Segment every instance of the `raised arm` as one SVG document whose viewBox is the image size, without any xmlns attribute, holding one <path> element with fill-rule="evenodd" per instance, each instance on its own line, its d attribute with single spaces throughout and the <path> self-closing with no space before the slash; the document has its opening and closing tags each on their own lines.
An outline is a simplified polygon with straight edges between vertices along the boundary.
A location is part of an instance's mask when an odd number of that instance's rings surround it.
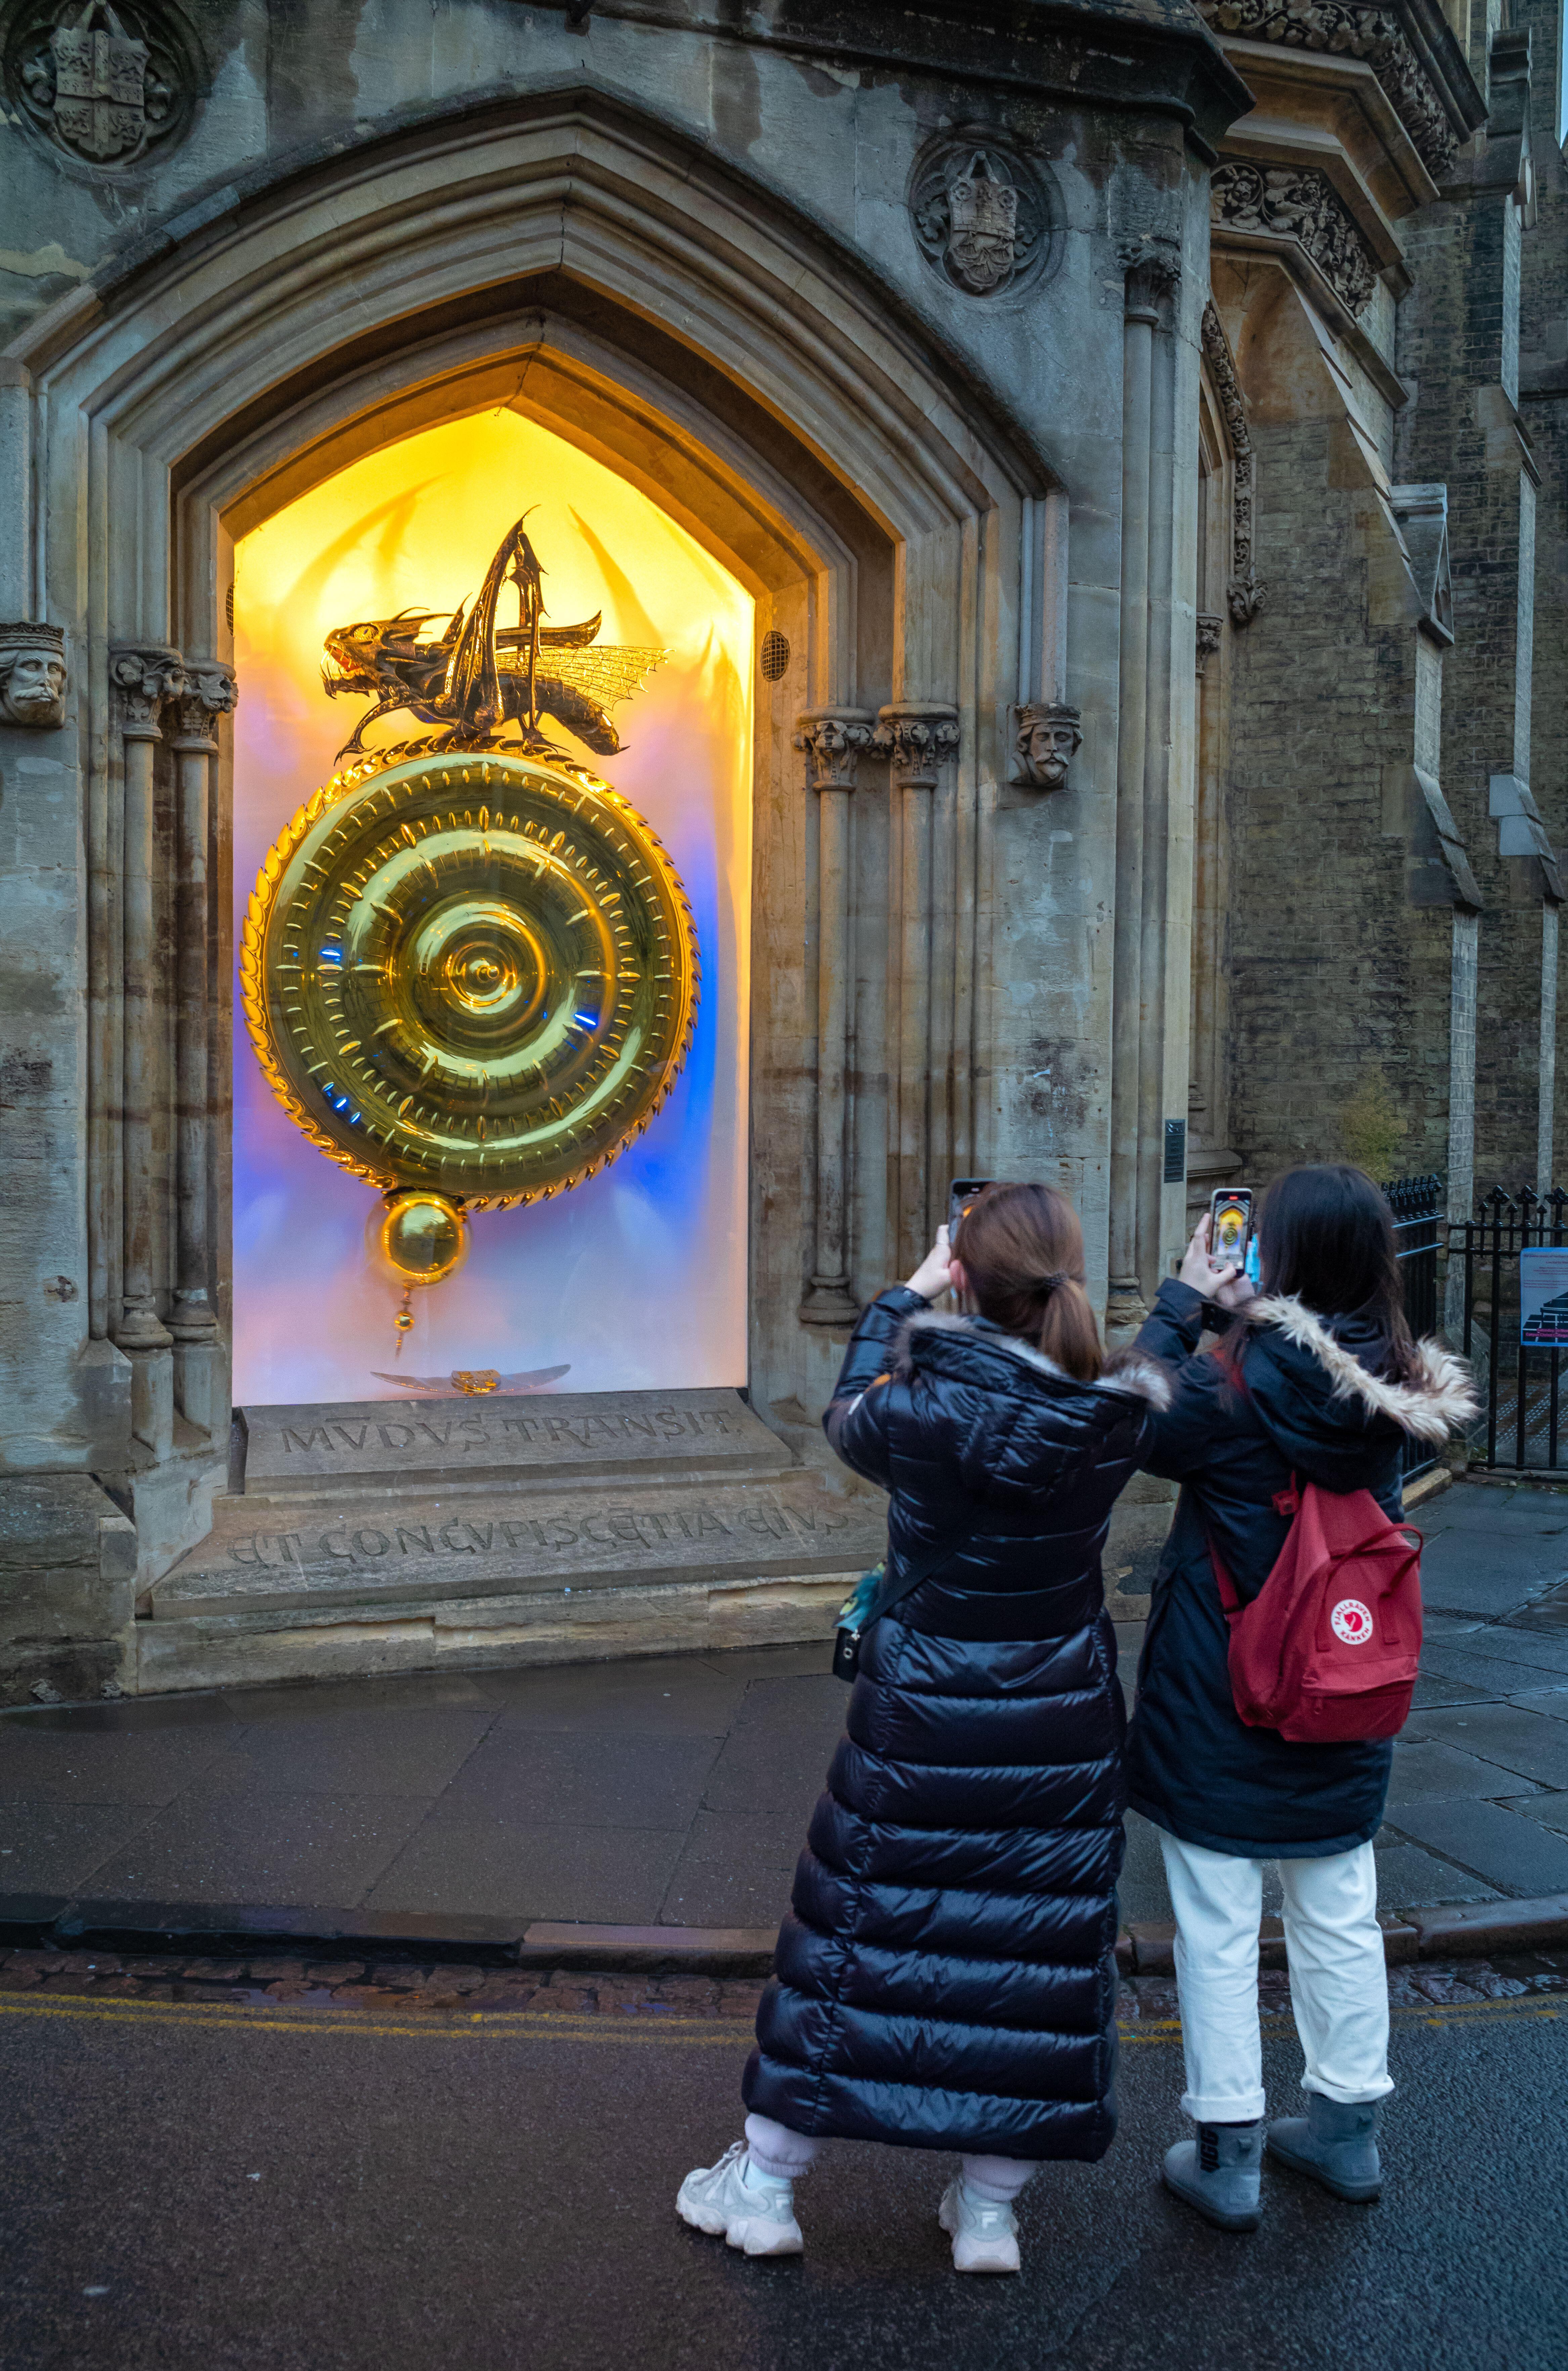
<svg viewBox="0 0 1568 2371">
<path fill-rule="evenodd" d="M 887 1289 L 865 1309 L 854 1331 L 823 1423 L 830 1445 L 851 1468 L 885 1487 L 890 1486 L 887 1421 L 894 1345 L 907 1320 L 941 1296 L 950 1287 L 947 1228 L 939 1228 L 934 1247 L 906 1284 Z"/>
<path fill-rule="evenodd" d="M 856 1472 L 886 1487 L 889 1486 L 886 1401 L 896 1341 L 909 1317 L 929 1306 L 925 1298 L 905 1284 L 886 1290 L 865 1311 L 854 1333 L 823 1423 L 828 1439 L 837 1454 Z"/>
</svg>

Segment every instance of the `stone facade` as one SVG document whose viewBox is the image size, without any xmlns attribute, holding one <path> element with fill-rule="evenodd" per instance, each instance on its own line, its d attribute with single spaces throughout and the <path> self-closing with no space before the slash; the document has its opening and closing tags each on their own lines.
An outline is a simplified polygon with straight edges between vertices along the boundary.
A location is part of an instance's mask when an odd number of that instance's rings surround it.
<svg viewBox="0 0 1568 2371">
<path fill-rule="evenodd" d="M 1377 1072 L 1400 1107 L 1402 1165 L 1531 1176 L 1545 1111 L 1542 945 L 1554 954 L 1562 638 L 1528 622 L 1562 607 L 1560 204 L 1550 65 L 1473 6 L 1459 33 L 1433 0 L 1140 0 L 1113 6 L 769 0 L 760 8 L 366 0 L 336 12 L 254 0 L 13 0 L 1 14 L 9 244 L 1 272 L 0 840 L 0 1024 L 10 1142 L 0 1210 L 0 1493 L 18 1490 L 29 1578 L 0 1603 L 0 1685 L 25 1694 L 574 1650 L 820 1631 L 837 1575 L 775 1555 L 723 1584 L 627 1569 L 571 1617 L 498 1567 L 485 1618 L 287 1587 L 225 1613 L 208 1583 L 223 1540 L 251 1538 L 229 1410 L 230 854 L 233 543 L 346 464 L 429 423 L 509 403 L 622 470 L 735 573 L 756 599 L 749 1405 L 798 1466 L 822 1469 L 818 1417 L 856 1305 L 920 1255 L 956 1174 L 1043 1174 L 1077 1198 L 1107 1324 L 1134 1325 L 1210 1184 L 1341 1148 L 1342 1110 Z M 114 1533 L 97 1595 L 84 1581 L 84 1489 Z M 1164 1521 L 1157 1489 L 1125 1517 L 1127 1553 Z M 41 1547 L 52 1490 L 62 1510 L 58 1586 Z M 203 1645 L 183 1660 L 180 1606 L 200 1601 Z"/>
</svg>

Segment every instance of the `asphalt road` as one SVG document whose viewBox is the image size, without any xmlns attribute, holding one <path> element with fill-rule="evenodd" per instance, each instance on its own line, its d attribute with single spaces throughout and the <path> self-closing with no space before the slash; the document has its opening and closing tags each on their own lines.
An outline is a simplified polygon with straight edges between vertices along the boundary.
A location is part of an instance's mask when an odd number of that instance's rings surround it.
<svg viewBox="0 0 1568 2371">
<path fill-rule="evenodd" d="M 1386 2200 L 1373 2209 L 1343 2206 L 1281 2172 L 1267 2177 L 1267 2221 L 1252 2238 L 1212 2233 L 1160 2192 L 1157 2152 L 1179 2130 L 1179 2054 L 1169 2033 L 1129 2041 L 1123 2055 L 1121 2133 L 1102 2166 L 1049 2169 L 1022 2202 L 1026 2270 L 1016 2281 L 956 2278 L 934 2215 L 950 2160 L 889 2149 L 836 2148 L 800 2188 L 805 2261 L 755 2265 L 679 2225 L 672 2207 L 678 2179 L 733 2138 L 746 2029 L 693 2020 L 465 2018 L 8 1997 L 0 2002 L 0 2363 L 6 2371 L 970 2371 L 1149 2366 L 1149 2371 L 1562 2370 L 1568 2354 L 1568 2004 L 1551 1999 L 1396 2015 Z M 1286 2029 L 1267 2044 L 1275 2106 L 1295 2106 L 1294 2044 Z"/>
</svg>

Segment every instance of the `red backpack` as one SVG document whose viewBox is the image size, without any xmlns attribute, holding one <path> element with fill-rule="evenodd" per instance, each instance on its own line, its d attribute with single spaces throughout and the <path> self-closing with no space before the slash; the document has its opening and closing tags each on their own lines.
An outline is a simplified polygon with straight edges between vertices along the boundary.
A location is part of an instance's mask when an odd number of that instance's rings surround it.
<svg viewBox="0 0 1568 2371">
<path fill-rule="evenodd" d="M 1309 1482 L 1302 1490 L 1293 1485 L 1274 1498 L 1276 1509 L 1294 1518 L 1283 1549 L 1256 1599 L 1243 1605 L 1211 1541 L 1210 1550 L 1229 1628 L 1228 1668 L 1237 1715 L 1249 1726 L 1276 1729 L 1287 1741 L 1309 1743 L 1376 1740 L 1393 1736 L 1407 1721 L 1419 1665 L 1423 1634 L 1419 1568 L 1423 1534 L 1389 1520 L 1368 1490 L 1332 1494 Z"/>
</svg>

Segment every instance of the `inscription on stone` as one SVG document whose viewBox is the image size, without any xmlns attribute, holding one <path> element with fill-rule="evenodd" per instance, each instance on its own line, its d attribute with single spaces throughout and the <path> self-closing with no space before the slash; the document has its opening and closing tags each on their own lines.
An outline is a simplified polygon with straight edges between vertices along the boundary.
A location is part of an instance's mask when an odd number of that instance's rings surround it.
<svg viewBox="0 0 1568 2371">
<path fill-rule="evenodd" d="M 881 1498 L 844 1490 L 835 1475 L 796 1468 L 774 1480 L 703 1486 L 666 1476 L 638 1486 L 547 1493 L 468 1493 L 454 1503 L 436 1498 L 363 1490 L 334 1507 L 279 1503 L 271 1517 L 245 1497 L 215 1501 L 213 1533 L 150 1591 L 155 1618 L 424 1602 L 599 1590 L 664 1581 L 747 1582 L 765 1577 L 861 1570 L 885 1552 L 885 1509 Z"/>
<path fill-rule="evenodd" d="M 622 1394 L 494 1394 L 473 1405 L 457 1405 L 451 1399 L 247 1409 L 246 1496 L 319 1496 L 373 1482 L 402 1488 L 431 1487 L 438 1476 L 459 1482 L 506 1481 L 532 1489 L 626 1475 L 640 1480 L 660 1473 L 767 1474 L 789 1467 L 791 1452 L 734 1391 L 700 1390 Z"/>
<path fill-rule="evenodd" d="M 707 1505 L 607 1509 L 569 1520 L 563 1516 L 478 1519 L 456 1515 L 441 1524 L 389 1523 L 239 1534 L 228 1542 L 229 1561 L 242 1567 L 326 1565 L 337 1562 L 379 1563 L 385 1557 L 447 1557 L 526 1550 L 566 1552 L 587 1545 L 620 1551 L 658 1551 L 681 1542 L 818 1540 L 849 1528 L 848 1513 L 830 1507 L 788 1506 L 760 1502 L 725 1510 Z"/>
</svg>

